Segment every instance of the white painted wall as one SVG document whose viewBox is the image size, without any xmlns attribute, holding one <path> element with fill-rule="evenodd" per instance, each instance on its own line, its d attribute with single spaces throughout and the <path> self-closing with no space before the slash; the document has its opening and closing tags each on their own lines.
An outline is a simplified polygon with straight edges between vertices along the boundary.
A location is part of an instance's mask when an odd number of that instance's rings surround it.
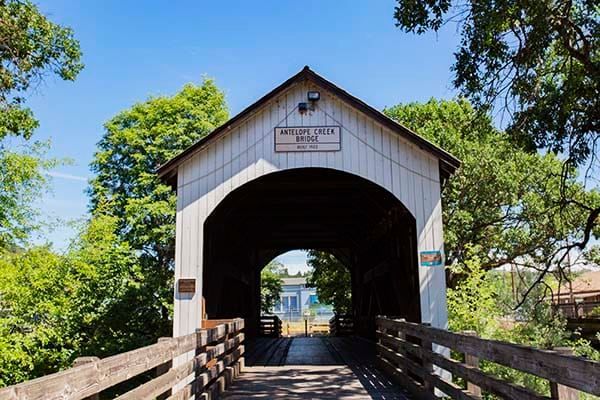
<svg viewBox="0 0 600 400">
<path fill-rule="evenodd" d="M 369 118 L 324 90 L 308 82 L 296 84 L 227 133 L 213 141 L 178 168 L 178 192 L 176 237 L 175 278 L 197 278 L 196 294 L 184 296 L 175 292 L 174 336 L 185 335 L 200 327 L 201 319 L 200 301 L 202 290 L 203 225 L 206 218 L 229 192 L 258 177 L 281 170 L 304 167 L 322 167 L 336 169 L 361 176 L 383 187 L 395 195 L 415 217 L 418 236 L 418 251 L 443 250 L 443 236 L 438 159 Z M 274 126 L 316 126 L 320 125 L 341 125 L 342 151 L 331 152 L 274 153 Z M 431 323 L 435 327 L 446 327 L 447 323 L 445 274 L 442 267 L 419 267 L 422 321 Z M 298 103 L 306 100 L 306 92 L 312 89 L 320 90 L 321 98 L 315 111 L 302 115 L 297 110 Z"/>
</svg>

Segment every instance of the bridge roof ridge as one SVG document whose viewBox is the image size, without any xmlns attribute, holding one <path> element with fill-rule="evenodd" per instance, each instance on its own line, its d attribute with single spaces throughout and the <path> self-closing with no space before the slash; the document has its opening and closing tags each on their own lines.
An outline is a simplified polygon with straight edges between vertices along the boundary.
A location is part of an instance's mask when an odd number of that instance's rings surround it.
<svg viewBox="0 0 600 400">
<path fill-rule="evenodd" d="M 176 176 L 178 166 L 193 156 L 199 151 L 220 136 L 228 132 L 238 123 L 244 120 L 272 99 L 297 83 L 307 80 L 331 92 L 350 105 L 354 107 L 400 136 L 410 141 L 439 159 L 441 171 L 447 176 L 451 175 L 460 165 L 460 160 L 448 152 L 401 124 L 393 120 L 381 112 L 315 72 L 306 65 L 302 70 L 278 86 L 204 137 L 159 167 L 156 171 L 160 178 L 169 181 Z"/>
</svg>

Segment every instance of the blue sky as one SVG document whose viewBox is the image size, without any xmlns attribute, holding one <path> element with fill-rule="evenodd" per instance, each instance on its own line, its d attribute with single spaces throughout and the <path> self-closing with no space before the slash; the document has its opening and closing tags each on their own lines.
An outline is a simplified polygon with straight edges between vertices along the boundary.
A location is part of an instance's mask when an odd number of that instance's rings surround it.
<svg viewBox="0 0 600 400">
<path fill-rule="evenodd" d="M 72 158 L 74 165 L 53 170 L 53 193 L 40 200 L 44 215 L 68 221 L 86 216 L 86 179 L 90 177 L 89 164 L 103 132 L 102 124 L 120 111 L 151 96 L 173 94 L 187 82 L 200 82 L 203 76 L 211 76 L 225 93 L 231 114 L 235 114 L 306 65 L 379 109 L 402 102 L 425 101 L 432 97 L 445 98 L 453 97 L 450 67 L 457 41 L 453 26 L 439 35 L 418 36 L 406 34 L 395 28 L 393 19 L 394 1 L 187 1 L 102 1 L 88 2 L 61 0 L 43 0 L 36 3 L 55 22 L 72 27 L 81 43 L 85 68 L 75 82 L 66 82 L 50 77 L 30 97 L 29 103 L 42 124 L 34 137 L 41 140 L 50 139 L 52 143 L 51 156 Z M 64 247 L 73 231 L 64 225 L 46 236 L 58 248 Z M 299 253 L 292 253 L 290 264 L 300 259 Z"/>
</svg>

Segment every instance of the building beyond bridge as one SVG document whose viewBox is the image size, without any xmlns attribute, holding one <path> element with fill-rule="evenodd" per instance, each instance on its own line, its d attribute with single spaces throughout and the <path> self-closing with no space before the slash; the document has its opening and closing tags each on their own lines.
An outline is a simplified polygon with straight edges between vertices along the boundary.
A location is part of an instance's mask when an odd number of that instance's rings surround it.
<svg viewBox="0 0 600 400">
<path fill-rule="evenodd" d="M 589 318 L 594 317 L 600 319 L 600 271 L 587 271 L 582 273 L 570 282 L 562 285 L 558 294 L 553 299 L 554 304 L 567 318 Z"/>
<path fill-rule="evenodd" d="M 322 322 L 327 322 L 333 315 L 332 306 L 320 303 L 316 292 L 316 288 L 308 286 L 305 277 L 288 277 L 282 279 L 282 290 L 280 295 L 280 299 L 273 308 L 272 314 L 277 315 L 282 321 L 297 322 L 307 318 L 311 321 Z"/>
</svg>

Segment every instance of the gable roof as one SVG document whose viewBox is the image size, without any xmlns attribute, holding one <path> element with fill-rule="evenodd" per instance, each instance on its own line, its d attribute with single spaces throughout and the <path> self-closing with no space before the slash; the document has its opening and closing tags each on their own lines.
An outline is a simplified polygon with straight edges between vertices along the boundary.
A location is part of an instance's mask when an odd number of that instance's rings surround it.
<svg viewBox="0 0 600 400">
<path fill-rule="evenodd" d="M 600 295 L 600 270 L 586 271 L 571 282 L 571 285 L 574 297 L 579 298 L 591 297 Z M 563 284 L 560 289 L 560 298 L 569 297 L 570 295 L 570 289 L 568 284 Z"/>
<path fill-rule="evenodd" d="M 351 106 L 356 108 L 392 131 L 437 157 L 440 161 L 440 173 L 447 178 L 460 166 L 460 160 L 431 142 L 390 118 L 381 112 L 314 72 L 306 65 L 302 70 L 271 91 L 223 124 L 173 158 L 162 165 L 156 171 L 160 178 L 166 181 L 171 181 L 177 175 L 177 167 L 218 137 L 230 131 L 235 124 L 245 119 L 255 112 L 272 99 L 288 89 L 293 84 L 307 80 L 312 82 L 330 92 Z"/>
</svg>

